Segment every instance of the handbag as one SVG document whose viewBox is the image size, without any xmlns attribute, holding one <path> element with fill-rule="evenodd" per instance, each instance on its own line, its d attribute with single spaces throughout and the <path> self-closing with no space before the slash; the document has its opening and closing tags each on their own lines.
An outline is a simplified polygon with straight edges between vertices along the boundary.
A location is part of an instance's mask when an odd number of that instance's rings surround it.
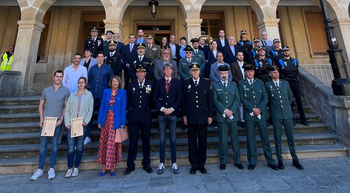
<svg viewBox="0 0 350 193">
<path fill-rule="evenodd" d="M 128 138 L 129 140 L 128 127 L 126 126 L 124 127 L 122 127 L 118 129 L 116 129 L 115 142 L 117 143 L 121 143 L 127 140 Z"/>
</svg>

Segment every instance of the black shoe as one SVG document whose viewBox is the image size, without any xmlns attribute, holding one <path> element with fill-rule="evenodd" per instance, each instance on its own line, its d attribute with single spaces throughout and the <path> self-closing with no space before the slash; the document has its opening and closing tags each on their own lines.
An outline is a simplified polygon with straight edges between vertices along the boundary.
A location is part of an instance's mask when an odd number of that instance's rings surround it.
<svg viewBox="0 0 350 193">
<path fill-rule="evenodd" d="M 234 167 L 235 165 L 238 169 L 243 170 L 244 168 L 244 167 L 241 163 L 239 164 L 234 164 Z"/>
<path fill-rule="evenodd" d="M 278 161 L 278 169 L 283 170 L 284 168 L 283 162 L 282 161 Z"/>
<path fill-rule="evenodd" d="M 256 165 L 249 164 L 248 166 L 248 170 L 254 170 L 255 166 Z"/>
<path fill-rule="evenodd" d="M 196 174 L 196 168 L 192 167 L 191 166 L 190 173 L 191 174 Z"/>
<path fill-rule="evenodd" d="M 303 170 L 304 169 L 302 165 L 300 164 L 298 160 L 293 160 L 293 166 L 300 170 Z"/>
<path fill-rule="evenodd" d="M 301 124 L 305 126 L 309 126 L 309 124 L 306 120 L 306 118 L 302 118 L 301 120 Z"/>
<path fill-rule="evenodd" d="M 202 167 L 199 168 L 199 169 L 202 174 L 206 174 L 207 172 L 207 171 L 204 166 Z"/>
<path fill-rule="evenodd" d="M 129 174 L 136 169 L 134 168 L 129 168 L 129 167 L 125 170 L 124 175 L 128 175 Z"/>
<path fill-rule="evenodd" d="M 278 170 L 278 167 L 275 165 L 269 165 L 267 166 L 274 170 Z"/>
<path fill-rule="evenodd" d="M 240 126 L 243 128 L 245 128 L 245 122 L 240 122 Z"/>
<path fill-rule="evenodd" d="M 148 173 L 153 173 L 153 172 L 152 168 L 148 166 L 149 167 L 144 167 L 143 170 L 144 170 Z"/>
<path fill-rule="evenodd" d="M 220 164 L 220 170 L 225 170 L 226 168 L 226 164 Z"/>
<path fill-rule="evenodd" d="M 186 130 L 186 125 L 182 125 L 181 128 L 181 130 Z"/>
</svg>

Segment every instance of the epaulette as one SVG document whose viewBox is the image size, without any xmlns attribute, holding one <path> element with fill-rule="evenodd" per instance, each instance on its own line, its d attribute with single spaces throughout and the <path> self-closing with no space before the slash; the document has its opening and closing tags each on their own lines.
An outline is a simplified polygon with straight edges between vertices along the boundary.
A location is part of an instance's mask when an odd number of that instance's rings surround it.
<svg viewBox="0 0 350 193">
<path fill-rule="evenodd" d="M 209 80 L 211 79 L 205 78 L 203 79 L 205 80 Z"/>
</svg>

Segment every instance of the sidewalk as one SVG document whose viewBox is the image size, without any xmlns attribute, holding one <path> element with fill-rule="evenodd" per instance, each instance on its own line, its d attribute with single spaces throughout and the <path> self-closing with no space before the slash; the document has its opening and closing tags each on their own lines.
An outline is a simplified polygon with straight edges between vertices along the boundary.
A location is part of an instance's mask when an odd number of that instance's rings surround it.
<svg viewBox="0 0 350 193">
<path fill-rule="evenodd" d="M 198 170 L 196 175 L 189 175 L 190 166 L 179 166 L 180 173 L 176 175 L 171 172 L 171 167 L 166 167 L 166 171 L 162 174 L 158 175 L 155 167 L 153 174 L 148 174 L 141 169 L 137 169 L 127 176 L 123 175 L 124 169 L 116 169 L 116 176 L 112 177 L 107 173 L 105 177 L 99 177 L 99 171 L 81 171 L 79 177 L 64 179 L 65 172 L 60 172 L 56 173 L 56 179 L 48 181 L 47 177 L 47 173 L 36 181 L 30 181 L 31 174 L 7 175 L 0 175 L 0 193 L 9 192 L 42 193 L 51 193 L 78 192 L 87 193 L 98 192 L 96 193 L 109 192 L 162 193 L 168 192 L 207 193 L 221 192 L 219 193 L 234 192 L 307 192 L 323 193 L 338 192 L 350 193 L 350 157 L 343 158 L 311 159 L 300 159 L 300 163 L 304 166 L 304 170 L 300 171 L 292 166 L 291 160 L 284 160 L 285 170 L 275 171 L 267 167 L 265 162 L 259 162 L 253 172 L 247 169 L 248 164 L 244 161 L 245 170 L 239 170 L 231 164 L 227 164 L 226 170 L 221 171 L 218 164 L 205 166 L 209 174 L 201 174 Z"/>
</svg>

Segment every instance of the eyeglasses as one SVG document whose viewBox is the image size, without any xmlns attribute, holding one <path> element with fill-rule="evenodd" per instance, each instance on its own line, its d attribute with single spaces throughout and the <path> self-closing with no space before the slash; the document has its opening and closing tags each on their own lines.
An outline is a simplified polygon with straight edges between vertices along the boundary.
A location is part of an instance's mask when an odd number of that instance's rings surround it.
<svg viewBox="0 0 350 193">
<path fill-rule="evenodd" d="M 165 54 L 171 54 L 169 53 L 162 53 Z"/>
</svg>

